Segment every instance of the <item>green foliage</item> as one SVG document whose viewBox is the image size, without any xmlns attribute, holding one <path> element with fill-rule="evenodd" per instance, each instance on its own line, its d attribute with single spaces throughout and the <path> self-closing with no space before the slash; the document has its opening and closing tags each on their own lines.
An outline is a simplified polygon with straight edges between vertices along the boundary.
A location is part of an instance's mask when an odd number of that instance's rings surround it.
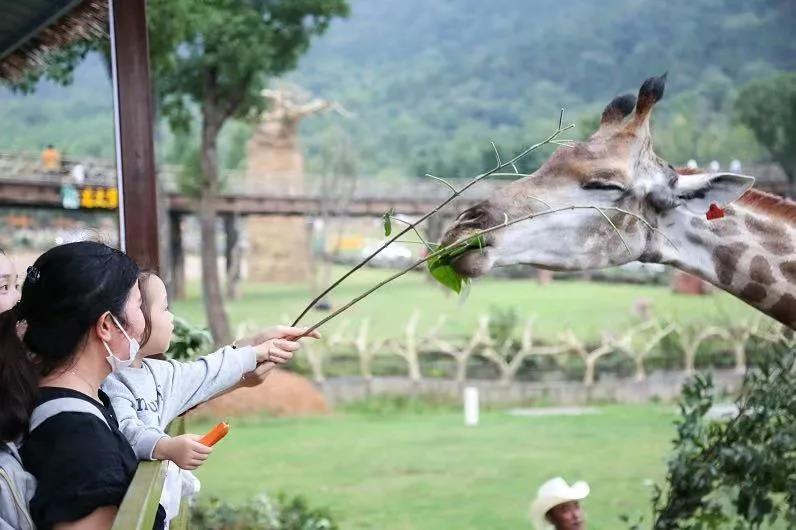
<svg viewBox="0 0 796 530">
<path fill-rule="evenodd" d="M 447 399 L 443 396 L 399 396 L 380 395 L 382 396 L 373 396 L 347 404 L 344 408 L 345 412 L 383 418 L 409 414 L 418 415 L 443 412 L 458 411 L 459 405 L 456 400 Z"/>
<path fill-rule="evenodd" d="M 516 329 L 520 322 L 519 314 L 516 307 L 511 306 L 505 307 L 492 307 L 490 311 L 490 317 L 488 330 L 491 338 L 498 346 L 501 346 L 514 337 Z"/>
<path fill-rule="evenodd" d="M 392 232 L 392 218 L 395 213 L 394 208 L 392 208 L 383 215 L 383 220 L 384 233 L 385 237 L 389 237 Z"/>
<path fill-rule="evenodd" d="M 180 170 L 177 174 L 177 187 L 180 192 L 191 197 L 199 197 L 201 190 L 199 175 L 201 175 L 201 162 L 199 149 L 195 146 L 187 147 L 182 158 Z"/>
<path fill-rule="evenodd" d="M 430 260 L 428 266 L 430 274 L 441 284 L 459 294 L 461 293 L 464 285 L 470 279 L 462 277 L 450 264 L 445 264 L 439 260 Z"/>
<path fill-rule="evenodd" d="M 470 251 L 483 249 L 485 243 L 482 235 L 474 236 L 458 245 L 439 251 L 439 253 L 427 261 L 427 266 L 430 273 L 439 283 L 459 294 L 470 285 L 470 279 L 462 276 L 452 267 L 453 261 L 457 258 Z"/>
<path fill-rule="evenodd" d="M 738 95 L 736 106 L 739 119 L 751 129 L 757 139 L 771 154 L 774 159 L 782 166 L 791 182 L 796 181 L 796 74 L 789 73 L 755 81 L 744 87 Z"/>
<path fill-rule="evenodd" d="M 653 500 L 656 530 L 750 528 L 755 529 L 784 517 L 789 528 L 796 525 L 796 413 L 796 350 L 774 351 L 770 349 L 757 361 L 758 367 L 748 372 L 736 404 L 739 412 L 730 420 L 724 423 L 710 419 L 706 414 L 716 400 L 716 392 L 710 377 L 697 376 L 685 385 L 673 453 L 669 459 L 664 492 L 657 488 Z"/>
<path fill-rule="evenodd" d="M 294 68 L 299 58 L 308 48 L 312 37 L 324 32 L 333 18 L 347 14 L 348 6 L 345 0 L 284 0 L 276 1 L 216 0 L 198 3 L 190 0 L 153 0 L 148 3 L 154 78 L 163 114 L 175 130 L 185 130 L 189 125 L 189 102 L 201 106 L 204 127 L 218 119 L 221 125 L 229 117 L 251 117 L 263 109 L 263 99 L 259 94 L 270 76 L 280 75 Z"/>
<path fill-rule="evenodd" d="M 185 320 L 179 317 L 174 317 L 174 327 L 169 348 L 166 353 L 167 357 L 178 360 L 189 360 L 208 353 L 213 345 L 212 337 L 209 332 L 205 329 L 193 326 Z"/>
<path fill-rule="evenodd" d="M 795 16 L 785 3 L 766 0 L 720 2 L 716 0 L 608 0 L 604 1 L 506 0 L 483 2 L 476 0 L 404 1 L 374 0 L 355 3 L 350 21 L 334 25 L 320 43 L 310 51 L 294 78 L 314 91 L 341 102 L 358 116 L 351 129 L 356 145 L 369 154 L 362 167 L 367 174 L 387 174 L 389 170 L 422 175 L 428 172 L 442 177 L 469 176 L 492 166 L 491 139 L 506 153 L 549 131 L 561 106 L 576 123 L 579 115 L 597 116 L 611 97 L 624 91 L 637 92 L 641 80 L 668 69 L 671 81 L 663 104 L 656 111 L 656 122 L 667 123 L 674 97 L 687 92 L 704 93 L 688 115 L 693 130 L 700 133 L 708 123 L 717 125 L 700 148 L 699 160 L 740 158 L 746 164 L 753 160 L 735 154 L 724 142 L 739 145 L 740 130 L 725 131 L 724 108 L 716 107 L 713 98 L 727 88 L 721 76 L 733 85 L 745 83 L 765 72 L 796 69 L 796 44 L 790 36 Z M 328 123 L 315 119 L 305 127 L 304 145 L 314 146 Z M 678 151 L 671 162 L 681 164 L 698 153 Z M 594 130 L 576 131 L 583 137 Z M 538 155 L 549 156 L 550 148 Z"/>
<path fill-rule="evenodd" d="M 338 530 L 337 526 L 327 509 L 310 507 L 304 498 L 300 497 L 287 498 L 284 494 L 279 494 L 275 500 L 264 494 L 260 494 L 242 505 L 236 505 L 214 498 L 202 501 L 191 510 L 191 526 L 199 530 Z"/>
<path fill-rule="evenodd" d="M 796 70 L 796 40 L 792 39 L 794 12 L 782 0 L 676 0 L 536 1 L 422 0 L 365 0 L 354 3 L 350 20 L 332 23 L 323 38 L 314 43 L 292 79 L 325 98 L 339 101 L 357 117 L 345 125 L 355 147 L 362 152 L 361 174 L 383 176 L 432 173 L 444 177 L 475 175 L 494 164 L 490 141 L 495 141 L 504 157 L 551 131 L 561 106 L 578 126 L 574 133 L 583 138 L 593 132 L 594 120 L 611 97 L 625 91 L 635 92 L 644 78 L 668 69 L 671 75 L 666 97 L 655 113 L 656 149 L 675 165 L 694 157 L 699 161 L 740 159 L 746 165 L 765 155 L 747 126 L 730 120 L 736 86 L 783 71 Z M 105 68 L 95 59 L 86 78 L 77 75 L 75 93 L 45 91 L 21 102 L 25 109 L 9 108 L 9 97 L 0 94 L 0 149 L 38 150 L 49 142 L 66 145 L 76 154 L 98 153 L 112 158 L 111 92 L 101 106 L 83 100 L 102 91 L 92 79 Z M 240 43 L 242 56 L 226 61 L 224 73 L 247 69 L 261 46 L 246 46 L 263 33 L 238 35 L 236 31 L 249 26 L 238 10 L 244 1 L 150 1 L 152 65 L 159 94 L 170 91 L 160 78 L 192 67 L 184 83 L 194 82 L 209 62 L 192 58 L 200 46 L 186 37 L 185 58 L 173 56 L 173 43 L 200 26 L 220 31 L 214 39 Z M 302 144 L 308 155 L 308 168 L 318 167 L 327 133 L 339 120 L 320 116 L 301 126 Z M 164 100 L 161 113 L 183 128 L 198 116 L 180 90 Z M 533 170 L 551 152 L 552 147 L 533 154 L 519 167 L 522 172 Z M 249 5 L 307 6 L 305 1 L 245 2 Z M 230 8 L 229 27 L 219 24 L 219 11 Z M 220 162 L 234 168 L 241 151 Z M 181 66 L 183 60 L 198 64 Z"/>
</svg>

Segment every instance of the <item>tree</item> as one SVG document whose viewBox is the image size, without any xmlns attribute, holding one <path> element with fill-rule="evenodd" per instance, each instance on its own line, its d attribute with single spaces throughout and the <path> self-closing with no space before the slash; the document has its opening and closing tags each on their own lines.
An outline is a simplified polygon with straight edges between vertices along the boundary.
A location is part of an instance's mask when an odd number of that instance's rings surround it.
<svg viewBox="0 0 796 530">
<path fill-rule="evenodd" d="M 200 155 L 199 218 L 200 222 L 203 296 L 207 319 L 216 342 L 225 342 L 231 339 L 230 327 L 222 296 L 217 262 L 215 201 L 220 191 L 218 149 L 218 136 L 225 123 L 232 118 L 251 118 L 261 111 L 264 101 L 260 94 L 270 77 L 282 74 L 294 68 L 299 58 L 308 48 L 312 37 L 324 32 L 334 17 L 347 15 L 349 8 L 346 0 L 211 0 L 200 2 L 189 0 L 149 0 L 149 20 L 153 71 L 160 108 L 173 130 L 183 132 L 190 128 L 192 107 L 197 107 L 200 118 Z"/>
<path fill-rule="evenodd" d="M 770 153 L 773 159 L 781 165 L 787 176 L 790 186 L 790 195 L 794 196 L 796 189 L 796 73 L 785 73 L 750 83 L 740 91 L 736 104 L 739 119 L 752 130 L 756 138 Z"/>
<path fill-rule="evenodd" d="M 656 530 L 700 529 L 757 529 L 778 519 L 785 519 L 784 527 L 793 528 L 796 523 L 796 460 L 793 456 L 793 448 L 796 443 L 796 350 L 779 347 L 765 352 L 755 368 L 747 371 L 733 416 L 727 421 L 716 420 L 708 414 L 719 394 L 709 377 L 697 376 L 684 386 L 673 454 L 668 458 L 666 482 L 663 489 L 656 488 L 653 498 L 652 528 Z M 648 528 L 641 522 L 631 527 L 635 529 Z"/>
<path fill-rule="evenodd" d="M 201 177 L 198 185 L 192 186 L 183 179 L 182 183 L 198 191 L 201 234 L 203 297 L 207 319 L 215 342 L 226 342 L 231 339 L 229 322 L 222 297 L 217 263 L 215 199 L 220 191 L 218 145 L 219 132 L 231 118 L 249 119 L 263 110 L 264 101 L 260 94 L 270 77 L 281 75 L 294 68 L 302 54 L 307 51 L 312 37 L 323 33 L 334 17 L 348 16 L 349 8 L 347 0 L 151 0 L 147 3 L 151 65 L 158 114 L 166 118 L 176 135 L 187 135 L 198 111 L 200 126 L 198 161 Z M 23 92 L 33 92 L 38 81 L 45 78 L 64 85 L 71 84 L 76 66 L 91 52 L 99 51 L 108 60 L 110 47 L 107 41 L 88 38 L 49 54 L 46 69 L 31 70 L 10 86 Z M 193 149 L 187 148 L 186 165 L 197 162 Z"/>
</svg>

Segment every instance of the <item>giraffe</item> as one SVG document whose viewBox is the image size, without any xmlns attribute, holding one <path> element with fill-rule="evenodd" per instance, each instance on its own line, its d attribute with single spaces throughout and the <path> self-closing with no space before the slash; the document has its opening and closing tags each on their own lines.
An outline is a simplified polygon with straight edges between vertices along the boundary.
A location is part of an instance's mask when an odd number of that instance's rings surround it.
<svg viewBox="0 0 796 530">
<path fill-rule="evenodd" d="M 629 94 L 616 97 L 603 111 L 598 130 L 587 140 L 557 149 L 537 171 L 493 193 L 489 199 L 462 212 L 443 236 L 442 244 L 449 244 L 484 229 L 545 210 L 580 205 L 601 207 L 616 229 L 597 210 L 581 209 L 553 213 L 510 225 L 485 235 L 485 249 L 469 251 L 452 263 L 457 272 L 468 277 L 481 276 L 497 265 L 528 264 L 544 269 L 578 271 L 619 265 L 635 261 L 667 264 L 700 277 L 730 293 L 791 328 L 796 327 L 796 203 L 752 188 L 755 178 L 726 172 L 704 173 L 680 172 L 654 153 L 650 128 L 652 108 L 663 96 L 667 74 L 645 80 L 636 96 Z M 718 218 L 706 219 L 708 210 L 719 212 Z"/>
</svg>

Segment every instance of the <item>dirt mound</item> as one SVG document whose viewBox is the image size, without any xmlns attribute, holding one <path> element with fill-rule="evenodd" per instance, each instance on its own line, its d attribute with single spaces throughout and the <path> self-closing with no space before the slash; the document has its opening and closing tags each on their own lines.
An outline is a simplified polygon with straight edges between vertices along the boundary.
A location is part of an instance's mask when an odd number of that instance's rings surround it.
<svg viewBox="0 0 796 530">
<path fill-rule="evenodd" d="M 241 388 L 212 400 L 199 407 L 193 412 L 199 416 L 218 418 L 233 417 L 266 412 L 278 416 L 313 415 L 330 413 L 330 409 L 323 394 L 306 378 L 290 372 L 274 370 L 262 385 L 254 387 Z"/>
</svg>

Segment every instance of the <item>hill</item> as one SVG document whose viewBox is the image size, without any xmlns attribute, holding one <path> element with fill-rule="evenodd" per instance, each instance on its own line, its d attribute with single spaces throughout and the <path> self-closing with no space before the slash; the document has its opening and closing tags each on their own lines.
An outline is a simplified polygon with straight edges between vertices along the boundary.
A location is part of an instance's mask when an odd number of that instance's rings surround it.
<svg viewBox="0 0 796 530">
<path fill-rule="evenodd" d="M 494 0 L 488 3 L 477 0 L 354 0 L 351 17 L 334 22 L 328 33 L 317 40 L 290 79 L 322 97 L 337 100 L 356 116 L 351 119 L 336 117 L 313 118 L 302 126 L 311 169 L 319 169 L 321 149 L 338 141 L 341 133 L 351 137 L 362 173 L 383 176 L 434 173 L 468 175 L 481 169 L 492 152 L 488 142 L 493 139 L 507 151 L 516 150 L 553 130 L 560 107 L 567 107 L 569 119 L 587 127 L 607 100 L 621 91 L 635 91 L 644 78 L 667 70 L 671 75 L 666 97 L 656 118 L 659 149 L 668 159 L 681 163 L 689 158 L 750 161 L 766 157 L 747 130 L 734 123 L 732 104 L 738 88 L 752 79 L 796 68 L 796 42 L 790 37 L 796 24 L 796 9 L 790 0 L 567 0 Z M 37 149 L 50 140 L 76 153 L 107 156 L 112 152 L 110 97 L 103 64 L 94 57 L 80 68 L 74 86 L 63 89 L 45 84 L 37 94 L 23 98 L 0 92 L 0 149 Z M 236 124 L 225 135 L 226 166 L 240 165 L 247 126 Z M 163 131 L 164 158 L 179 160 L 180 150 Z M 580 136 L 592 132 L 581 127 Z"/>
</svg>

